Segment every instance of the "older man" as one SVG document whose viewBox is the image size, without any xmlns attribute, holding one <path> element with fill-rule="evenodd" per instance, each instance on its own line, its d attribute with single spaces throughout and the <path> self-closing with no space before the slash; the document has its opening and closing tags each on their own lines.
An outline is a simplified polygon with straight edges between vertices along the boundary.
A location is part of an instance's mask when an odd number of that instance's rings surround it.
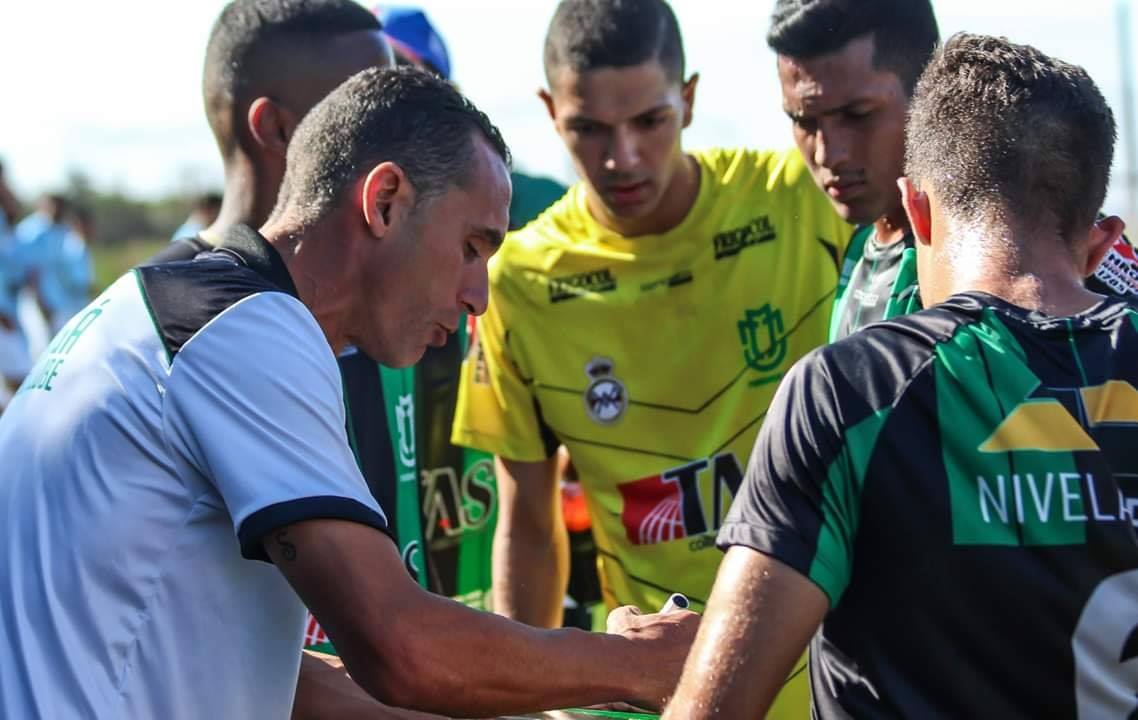
<svg viewBox="0 0 1138 720">
<path fill-rule="evenodd" d="M 367 70 L 354 75 L 311 111 L 294 131 L 278 204 L 261 230 L 236 224 L 215 251 L 188 260 L 137 269 L 120 278 L 59 334 L 0 422 L 0 450 L 5 462 L 0 501 L 7 550 L 0 554 L 0 626 L 11 650 L 0 671 L 0 714 L 6 717 L 78 715 L 88 717 L 284 717 L 290 712 L 296 684 L 305 604 L 320 618 L 356 681 L 375 696 L 396 705 L 469 716 L 624 699 L 658 704 L 673 686 L 695 618 L 624 616 L 621 635 L 539 631 L 429 595 L 411 579 L 386 531 L 387 520 L 364 483 L 348 442 L 336 353 L 350 343 L 389 366 L 407 366 L 455 330 L 460 313 L 483 313 L 487 300 L 486 263 L 507 229 L 508 153 L 496 128 L 451 86 L 421 70 Z"/>
</svg>

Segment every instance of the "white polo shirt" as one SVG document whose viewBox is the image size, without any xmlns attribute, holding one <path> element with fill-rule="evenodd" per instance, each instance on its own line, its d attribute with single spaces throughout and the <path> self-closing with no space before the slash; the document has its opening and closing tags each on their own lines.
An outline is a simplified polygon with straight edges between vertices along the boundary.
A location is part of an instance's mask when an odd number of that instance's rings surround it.
<svg viewBox="0 0 1138 720">
<path fill-rule="evenodd" d="M 336 358 L 312 315 L 300 301 L 279 256 L 250 228 L 232 230 L 223 249 L 191 261 L 136 269 L 121 278 L 66 326 L 43 355 L 0 421 L 0 701 L 0 718 L 286 718 L 292 710 L 305 615 L 304 606 L 264 553 L 260 540 L 284 525 L 310 518 L 342 518 L 386 530 L 386 520 L 360 475 L 344 431 L 344 406 Z"/>
</svg>

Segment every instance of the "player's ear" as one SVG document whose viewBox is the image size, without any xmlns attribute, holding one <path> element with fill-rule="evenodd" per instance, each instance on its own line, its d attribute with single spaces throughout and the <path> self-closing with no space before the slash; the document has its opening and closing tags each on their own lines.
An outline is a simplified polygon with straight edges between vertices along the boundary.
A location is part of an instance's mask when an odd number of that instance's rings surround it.
<svg viewBox="0 0 1138 720">
<path fill-rule="evenodd" d="M 373 168 L 364 179 L 361 189 L 361 204 L 364 221 L 374 237 L 381 238 L 387 236 L 404 215 L 401 211 L 414 205 L 414 189 L 400 166 L 392 162 L 383 162 Z"/>
<path fill-rule="evenodd" d="M 928 194 L 918 189 L 908 177 L 901 177 L 896 181 L 902 197 L 902 203 L 910 222 L 910 226 L 917 241 L 926 245 L 931 244 L 931 210 Z"/>
<path fill-rule="evenodd" d="M 550 119 L 556 122 L 556 117 L 553 99 L 551 93 L 544 88 L 539 88 L 537 94 L 543 104 Z"/>
<path fill-rule="evenodd" d="M 1110 250 L 1123 235 L 1125 224 L 1123 220 L 1117 216 L 1109 216 L 1098 219 L 1092 226 L 1090 232 L 1090 239 L 1084 268 L 1082 268 L 1083 276 L 1088 277 L 1093 274 Z"/>
<path fill-rule="evenodd" d="M 268 97 L 259 97 L 250 104 L 247 116 L 248 129 L 254 140 L 267 151 L 280 157 L 285 156 L 289 139 L 296 124 L 295 120 L 287 110 Z"/>
<path fill-rule="evenodd" d="M 690 126 L 693 118 L 694 105 L 697 85 L 700 78 L 699 73 L 693 73 L 683 84 L 681 91 L 684 107 L 683 122 L 682 127 L 686 128 Z"/>
</svg>

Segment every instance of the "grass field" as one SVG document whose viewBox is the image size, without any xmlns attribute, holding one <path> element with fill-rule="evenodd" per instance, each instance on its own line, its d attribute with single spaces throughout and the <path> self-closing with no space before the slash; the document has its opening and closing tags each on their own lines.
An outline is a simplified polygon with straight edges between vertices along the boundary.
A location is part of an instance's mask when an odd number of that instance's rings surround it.
<svg viewBox="0 0 1138 720">
<path fill-rule="evenodd" d="M 98 245 L 91 248 L 93 258 L 95 282 L 94 291 L 96 295 L 128 269 L 153 255 L 167 244 L 167 240 L 153 239 L 151 240 L 137 240 L 111 246 Z"/>
</svg>

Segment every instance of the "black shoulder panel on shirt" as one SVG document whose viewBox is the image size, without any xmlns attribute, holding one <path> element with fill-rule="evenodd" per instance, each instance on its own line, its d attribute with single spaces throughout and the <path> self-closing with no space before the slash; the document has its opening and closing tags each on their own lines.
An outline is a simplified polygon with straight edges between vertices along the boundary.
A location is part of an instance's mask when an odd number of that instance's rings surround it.
<svg viewBox="0 0 1138 720">
<path fill-rule="evenodd" d="M 968 296 L 955 296 L 951 301 L 917 313 L 871 324 L 838 342 L 815 351 L 815 358 L 827 367 L 839 398 L 860 397 L 866 404 L 865 410 L 872 412 L 892 404 L 907 385 L 931 359 L 937 345 L 951 339 L 960 327 L 979 320 L 983 307 L 976 299 Z"/>
<path fill-rule="evenodd" d="M 141 265 L 146 266 L 155 265 L 168 262 L 191 260 L 199 254 L 214 249 L 211 245 L 199 236 L 193 236 L 172 241 L 164 248 Z"/>
<path fill-rule="evenodd" d="M 255 231 L 244 226 L 236 226 L 227 233 L 224 244 L 211 252 L 197 253 L 191 258 L 135 268 L 145 298 L 170 359 L 178 353 L 184 344 L 217 315 L 246 297 L 263 292 L 282 292 L 296 297 L 296 290 L 282 260 L 273 248 Z"/>
</svg>

